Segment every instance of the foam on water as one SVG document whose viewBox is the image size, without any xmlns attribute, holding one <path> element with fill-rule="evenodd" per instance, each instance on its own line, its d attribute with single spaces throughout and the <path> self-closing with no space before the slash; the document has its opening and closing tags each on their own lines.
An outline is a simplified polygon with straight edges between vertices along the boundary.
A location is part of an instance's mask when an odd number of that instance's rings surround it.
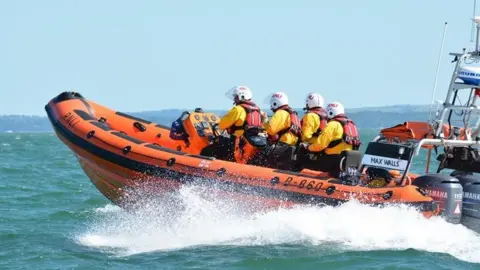
<svg viewBox="0 0 480 270">
<path fill-rule="evenodd" d="M 95 209 L 96 212 L 105 213 L 109 213 L 122 211 L 123 210 L 119 207 L 115 205 L 114 205 L 109 204 L 104 207 L 99 208 Z"/>
<path fill-rule="evenodd" d="M 134 211 L 126 211 L 115 206 L 108 205 L 95 211 L 95 215 L 85 231 L 77 234 L 77 240 L 80 244 L 113 252 L 121 257 L 150 251 L 179 249 L 201 245 L 259 245 L 291 243 L 314 246 L 336 243 L 341 249 L 358 250 L 387 250 L 412 248 L 425 251 L 447 253 L 461 260 L 472 262 L 480 262 L 480 236 L 461 225 L 450 224 L 439 218 L 426 219 L 416 211 L 407 207 L 387 207 L 382 209 L 363 205 L 353 201 L 339 207 L 296 207 L 292 209 L 281 209 L 252 213 L 245 207 L 233 201 L 208 198 L 208 192 L 199 188 L 184 187 L 174 197 L 148 202 Z"/>
</svg>

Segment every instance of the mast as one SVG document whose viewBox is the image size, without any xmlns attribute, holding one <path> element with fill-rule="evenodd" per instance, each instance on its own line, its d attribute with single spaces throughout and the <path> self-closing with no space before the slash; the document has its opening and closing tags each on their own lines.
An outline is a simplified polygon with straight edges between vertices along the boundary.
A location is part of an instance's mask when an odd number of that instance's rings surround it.
<svg viewBox="0 0 480 270">
<path fill-rule="evenodd" d="M 476 40 L 474 50 L 471 52 L 466 52 L 464 48 L 462 53 L 449 53 L 456 58 L 454 60 L 456 63 L 451 79 L 450 83 L 443 105 L 444 105 L 439 117 L 434 125 L 436 138 L 442 138 L 443 125 L 447 122 L 451 131 L 455 128 L 465 128 L 466 131 L 470 126 L 471 114 L 474 113 L 478 113 L 480 110 L 476 105 L 477 100 L 480 93 L 480 67 L 471 66 L 472 63 L 480 64 L 480 17 L 478 16 L 473 18 L 473 21 L 476 25 Z M 457 127 L 451 124 L 451 118 L 453 110 L 459 110 L 464 112 L 466 116 L 464 119 L 464 126 L 460 127 Z M 468 89 L 470 92 L 470 98 L 464 105 L 460 104 L 456 104 L 457 97 L 459 93 L 464 92 Z M 471 128 L 476 129 L 474 134 L 480 134 L 479 123 L 480 125 L 480 120 Z M 471 140 L 471 138 L 466 139 Z"/>
</svg>

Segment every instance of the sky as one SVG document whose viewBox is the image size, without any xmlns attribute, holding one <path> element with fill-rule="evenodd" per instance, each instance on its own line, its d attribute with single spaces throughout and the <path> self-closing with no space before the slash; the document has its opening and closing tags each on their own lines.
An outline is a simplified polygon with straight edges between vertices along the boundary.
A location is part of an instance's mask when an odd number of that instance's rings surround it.
<svg viewBox="0 0 480 270">
<path fill-rule="evenodd" d="M 449 53 L 474 46 L 470 41 L 473 0 L 371 0 L 319 1 L 245 0 L 241 1 L 185 0 L 165 1 L 79 0 L 37 1 L 16 0 L 12 1 L 0 1 L 0 94 L 0 114 L 45 115 L 44 106 L 52 98 L 64 91 L 77 91 L 89 99 L 115 110 L 131 112 L 178 108 L 229 109 L 233 104 L 224 94 L 234 85 L 246 85 L 252 89 L 254 101 L 265 107 L 263 101 L 268 94 L 278 91 L 286 92 L 293 107 L 303 107 L 307 92 L 317 92 L 323 95 L 326 101 L 339 101 L 347 108 L 404 104 L 430 104 L 444 24 L 448 23 L 438 82 L 436 99 L 444 99 L 453 67 Z"/>
</svg>

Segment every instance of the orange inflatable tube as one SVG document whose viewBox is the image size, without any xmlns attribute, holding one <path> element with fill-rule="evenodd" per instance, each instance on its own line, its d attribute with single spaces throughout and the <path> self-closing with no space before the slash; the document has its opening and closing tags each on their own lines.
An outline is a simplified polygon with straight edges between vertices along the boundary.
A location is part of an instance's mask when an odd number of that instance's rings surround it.
<svg viewBox="0 0 480 270">
<path fill-rule="evenodd" d="M 306 170 L 298 173 L 251 165 L 234 163 L 200 155 L 201 151 L 215 135 L 214 124 L 220 121 L 216 115 L 209 113 L 189 113 L 184 120 L 184 127 L 190 136 L 188 142 L 169 139 L 169 127 L 109 109 L 85 98 L 78 93 L 64 92 L 48 102 L 45 109 L 55 132 L 62 142 L 72 150 L 86 174 L 101 193 L 115 203 L 121 205 L 130 199 L 137 189 L 147 186 L 151 192 L 161 192 L 174 190 L 185 184 L 210 184 L 223 193 L 272 206 L 289 205 L 303 203 L 335 206 L 354 198 L 363 203 L 374 205 L 393 204 L 407 204 L 417 207 L 427 217 L 438 214 L 438 208 L 431 197 L 427 196 L 414 185 L 398 186 L 393 184 L 378 188 L 370 188 L 366 186 L 344 184 L 338 179 L 328 177 L 325 173 Z"/>
</svg>

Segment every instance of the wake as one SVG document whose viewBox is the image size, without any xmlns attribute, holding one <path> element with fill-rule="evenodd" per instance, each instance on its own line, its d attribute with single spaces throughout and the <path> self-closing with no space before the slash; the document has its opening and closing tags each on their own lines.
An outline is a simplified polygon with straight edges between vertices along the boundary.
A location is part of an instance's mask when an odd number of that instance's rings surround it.
<svg viewBox="0 0 480 270">
<path fill-rule="evenodd" d="M 425 219 L 421 214 L 407 207 L 393 206 L 382 208 L 371 207 L 352 201 L 338 207 L 313 207 L 301 206 L 288 209 L 280 209 L 258 212 L 254 212 L 247 206 L 231 200 L 210 196 L 208 191 L 198 187 L 184 187 L 176 194 L 143 203 L 133 211 L 127 211 L 112 205 L 97 209 L 85 231 L 76 236 L 78 242 L 83 245 L 98 248 L 119 256 L 124 256 L 153 251 L 165 251 L 207 245 L 239 245 L 244 246 L 295 243 L 318 246 L 335 243 L 343 249 L 352 250 L 402 250 L 410 248 L 423 251 L 447 253 L 461 260 L 472 262 L 480 262 L 480 236 L 461 225 L 450 224 L 440 218 Z"/>
</svg>

